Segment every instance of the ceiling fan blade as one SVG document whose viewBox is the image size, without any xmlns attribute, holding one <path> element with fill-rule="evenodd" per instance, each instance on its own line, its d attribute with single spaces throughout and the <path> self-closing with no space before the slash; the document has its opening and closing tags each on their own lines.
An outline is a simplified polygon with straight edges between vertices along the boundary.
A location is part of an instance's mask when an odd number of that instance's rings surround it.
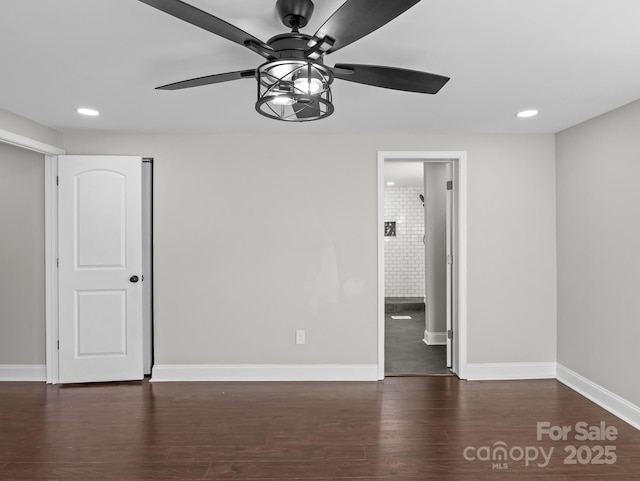
<svg viewBox="0 0 640 481">
<path fill-rule="evenodd" d="M 142 2 L 184 21 L 239 44 L 244 46 L 255 45 L 271 50 L 260 40 L 223 20 L 193 6 L 179 0 L 139 0 Z"/>
<path fill-rule="evenodd" d="M 320 117 L 320 104 L 318 100 L 312 100 L 308 102 L 297 102 L 293 104 L 293 108 L 297 118 L 300 119 L 305 119 L 313 117 Z"/>
<path fill-rule="evenodd" d="M 205 76 L 164 85 L 156 88 L 156 90 L 176 90 L 207 85 L 229 81 L 245 78 L 255 78 L 255 70 L 244 70 L 242 71 L 238 71 L 220 74 Z"/>
<path fill-rule="evenodd" d="M 347 0 L 320 28 L 313 37 L 319 40 L 329 36 L 334 42 L 327 53 L 331 53 L 356 41 L 383 26 L 419 2 L 421 0 Z"/>
<path fill-rule="evenodd" d="M 438 92 L 450 79 L 449 77 L 419 71 L 389 67 L 381 66 L 354 64 L 336 64 L 333 69 L 335 77 L 343 80 L 385 88 L 419 93 L 434 94 Z"/>
</svg>

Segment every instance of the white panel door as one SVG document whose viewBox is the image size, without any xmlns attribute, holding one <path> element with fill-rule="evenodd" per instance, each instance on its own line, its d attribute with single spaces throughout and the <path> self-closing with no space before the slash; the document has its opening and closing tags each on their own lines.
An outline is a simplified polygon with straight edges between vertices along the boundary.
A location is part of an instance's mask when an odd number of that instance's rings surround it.
<svg viewBox="0 0 640 481">
<path fill-rule="evenodd" d="M 58 176 L 59 218 L 59 383 L 135 380 L 143 378 L 142 279 L 141 158 L 132 156 L 59 156 Z"/>
</svg>

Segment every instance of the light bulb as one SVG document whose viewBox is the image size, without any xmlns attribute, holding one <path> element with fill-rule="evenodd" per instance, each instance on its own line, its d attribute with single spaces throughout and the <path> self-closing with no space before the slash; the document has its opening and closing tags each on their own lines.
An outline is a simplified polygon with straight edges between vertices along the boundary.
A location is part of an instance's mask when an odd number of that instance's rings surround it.
<svg viewBox="0 0 640 481">
<path fill-rule="evenodd" d="M 277 64 L 270 68 L 265 71 L 268 72 L 268 75 L 275 79 L 282 80 L 291 80 L 291 76 L 295 69 L 295 65 L 292 65 L 288 63 L 281 64 Z"/>
<path fill-rule="evenodd" d="M 274 104 L 279 105 L 291 105 L 294 103 L 294 99 L 293 99 L 287 95 L 277 95 L 270 101 Z"/>
<path fill-rule="evenodd" d="M 294 86 L 295 90 L 303 93 L 312 95 L 320 92 L 323 88 L 323 84 L 321 80 L 314 78 L 310 78 L 302 77 L 304 78 L 299 78 L 294 81 Z"/>
</svg>

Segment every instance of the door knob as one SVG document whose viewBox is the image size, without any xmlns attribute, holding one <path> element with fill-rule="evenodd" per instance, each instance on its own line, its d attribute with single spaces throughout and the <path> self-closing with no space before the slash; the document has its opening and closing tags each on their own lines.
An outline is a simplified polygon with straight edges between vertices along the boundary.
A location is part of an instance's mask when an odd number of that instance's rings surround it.
<svg viewBox="0 0 640 481">
<path fill-rule="evenodd" d="M 133 283 L 137 283 L 139 279 L 139 277 L 135 275 L 131 276 L 129 280 Z"/>
</svg>

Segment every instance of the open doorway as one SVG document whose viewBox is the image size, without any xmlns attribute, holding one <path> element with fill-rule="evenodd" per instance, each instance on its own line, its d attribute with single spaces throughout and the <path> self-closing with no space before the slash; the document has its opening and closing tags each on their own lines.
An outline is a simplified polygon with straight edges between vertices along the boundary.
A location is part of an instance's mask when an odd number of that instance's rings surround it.
<svg viewBox="0 0 640 481">
<path fill-rule="evenodd" d="M 447 188 L 452 186 L 451 160 L 439 162 L 385 161 L 384 213 L 385 223 L 384 252 L 385 256 L 385 376 L 427 375 L 451 375 L 452 360 L 451 343 L 447 342 L 452 310 L 451 303 L 453 290 L 452 279 L 447 270 L 450 266 L 450 249 L 452 217 Z"/>
<path fill-rule="evenodd" d="M 380 152 L 378 165 L 379 271 L 379 377 L 398 375 L 443 375 L 455 373 L 463 379 L 466 363 L 466 255 L 466 154 L 462 152 Z"/>
</svg>

